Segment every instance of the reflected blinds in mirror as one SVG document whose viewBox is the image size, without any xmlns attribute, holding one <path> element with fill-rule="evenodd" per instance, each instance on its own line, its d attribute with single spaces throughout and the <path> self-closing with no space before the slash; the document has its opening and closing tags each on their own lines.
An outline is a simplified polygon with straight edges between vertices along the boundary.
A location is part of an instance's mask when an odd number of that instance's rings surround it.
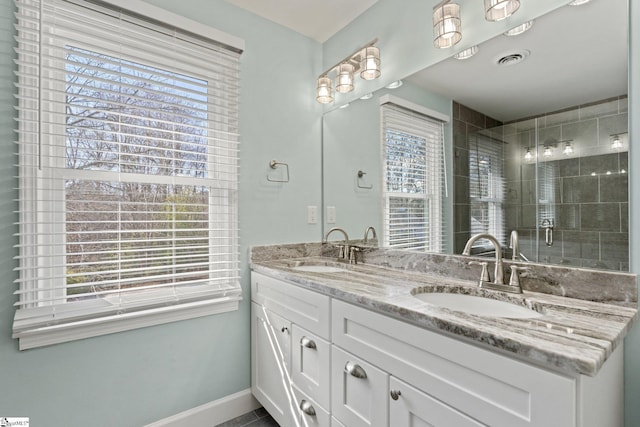
<svg viewBox="0 0 640 427">
<path fill-rule="evenodd" d="M 471 235 L 482 233 L 488 233 L 494 235 L 501 243 L 506 244 L 504 212 L 504 206 L 505 186 L 503 170 L 503 153 L 504 143 L 484 135 L 474 134 L 471 138 L 470 142 L 469 165 L 470 169 L 469 178 L 470 204 L 471 212 L 470 225 Z M 486 240 L 479 240 L 478 244 L 486 243 Z"/>
<path fill-rule="evenodd" d="M 389 247 L 436 252 L 443 252 L 445 248 L 444 230 L 446 229 L 446 220 L 443 215 L 443 200 L 446 188 L 443 145 L 444 137 L 444 122 L 388 102 L 381 107 L 383 169 L 383 245 Z"/>
</svg>

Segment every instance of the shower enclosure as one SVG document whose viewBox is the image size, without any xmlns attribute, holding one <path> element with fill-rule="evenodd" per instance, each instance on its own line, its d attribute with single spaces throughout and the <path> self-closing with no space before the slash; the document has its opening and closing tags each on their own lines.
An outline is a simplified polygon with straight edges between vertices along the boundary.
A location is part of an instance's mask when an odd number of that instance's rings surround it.
<svg viewBox="0 0 640 427">
<path fill-rule="evenodd" d="M 488 232 L 495 235 L 507 248 L 510 231 L 517 230 L 520 238 L 520 252 L 523 258 L 536 262 L 624 271 L 628 271 L 628 150 L 627 97 L 622 96 L 505 124 L 492 123 L 487 117 L 484 122 L 493 125 L 471 131 L 466 125 L 466 145 L 468 157 L 467 193 L 458 198 L 457 192 L 465 182 L 463 149 L 456 143 L 454 174 L 456 185 L 456 253 L 463 238 L 479 232 Z M 470 222 L 463 221 L 466 211 Z"/>
</svg>

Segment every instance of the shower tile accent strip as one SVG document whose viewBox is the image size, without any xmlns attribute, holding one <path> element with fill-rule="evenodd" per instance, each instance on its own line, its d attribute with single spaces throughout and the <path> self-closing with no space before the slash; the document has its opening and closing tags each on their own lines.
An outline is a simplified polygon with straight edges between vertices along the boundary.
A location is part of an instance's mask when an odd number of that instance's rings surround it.
<svg viewBox="0 0 640 427">
<path fill-rule="evenodd" d="M 525 291 L 523 295 L 512 295 L 479 289 L 477 283 L 479 272 L 468 264 L 470 257 L 370 248 L 365 249 L 362 263 L 355 265 L 344 264 L 344 273 L 323 273 L 303 272 L 292 269 L 296 261 L 326 262 L 336 260 L 335 245 L 312 243 L 251 247 L 251 266 L 253 270 L 416 325 L 443 332 L 520 357 L 532 363 L 554 368 L 571 375 L 578 373 L 593 376 L 624 338 L 637 318 L 637 276 L 632 274 L 533 264 L 526 264 L 531 270 L 522 273 L 522 284 Z M 414 298 L 413 293 L 426 290 L 467 293 L 505 300 L 539 310 L 544 316 L 534 319 L 514 319 L 483 317 L 439 308 Z M 504 261 L 507 272 L 510 261 Z"/>
</svg>

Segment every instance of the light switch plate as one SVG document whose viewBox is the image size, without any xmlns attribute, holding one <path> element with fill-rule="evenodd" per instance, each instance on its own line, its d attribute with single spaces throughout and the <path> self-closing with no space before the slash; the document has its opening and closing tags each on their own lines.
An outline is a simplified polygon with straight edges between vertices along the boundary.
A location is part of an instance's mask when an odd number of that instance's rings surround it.
<svg viewBox="0 0 640 427">
<path fill-rule="evenodd" d="M 326 210 L 327 218 L 327 223 L 330 224 L 335 224 L 336 222 L 336 210 L 335 206 L 327 206 Z"/>
</svg>

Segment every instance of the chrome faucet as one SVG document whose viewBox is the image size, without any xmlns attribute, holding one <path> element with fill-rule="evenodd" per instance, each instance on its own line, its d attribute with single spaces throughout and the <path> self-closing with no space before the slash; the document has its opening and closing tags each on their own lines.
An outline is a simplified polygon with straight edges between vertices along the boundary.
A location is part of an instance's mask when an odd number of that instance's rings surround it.
<svg viewBox="0 0 640 427">
<path fill-rule="evenodd" d="M 344 245 L 338 245 L 339 251 L 338 259 L 349 260 L 349 238 L 345 230 L 338 227 L 334 227 L 327 231 L 323 239 L 323 243 L 328 243 L 328 239 L 330 235 L 334 232 L 340 232 L 343 234 L 345 243 Z"/>
<path fill-rule="evenodd" d="M 462 253 L 463 255 L 470 256 L 472 246 L 477 240 L 482 239 L 486 239 L 490 241 L 494 245 L 496 257 L 495 267 L 494 274 L 494 280 L 493 284 L 499 284 L 504 285 L 503 261 L 502 260 L 502 249 L 500 244 L 496 238 L 492 235 L 487 233 L 481 233 L 473 236 L 468 240 Z M 486 281 L 482 280 L 481 285 Z"/>
<path fill-rule="evenodd" d="M 372 237 L 373 239 L 377 239 L 377 236 L 375 228 L 373 226 L 369 226 L 365 231 L 364 238 L 364 243 L 365 245 L 368 241 L 369 232 L 372 231 Z"/>
<path fill-rule="evenodd" d="M 522 289 L 519 280 L 518 271 L 528 270 L 528 267 L 521 267 L 514 265 L 511 266 L 511 276 L 509 285 L 504 284 L 504 277 L 501 245 L 495 237 L 487 233 L 481 233 L 471 237 L 466 244 L 462 254 L 470 257 L 472 245 L 479 239 L 486 239 L 492 242 L 495 248 L 496 260 L 495 264 L 494 281 L 491 283 L 487 268 L 489 263 L 485 262 L 472 261 L 468 264 L 482 266 L 481 277 L 478 284 L 479 287 L 489 289 L 515 293 L 522 293 Z M 511 239 L 515 252 L 518 245 L 517 232 L 513 231 L 511 235 Z M 514 243 L 514 236 L 515 238 L 515 246 Z"/>
</svg>

